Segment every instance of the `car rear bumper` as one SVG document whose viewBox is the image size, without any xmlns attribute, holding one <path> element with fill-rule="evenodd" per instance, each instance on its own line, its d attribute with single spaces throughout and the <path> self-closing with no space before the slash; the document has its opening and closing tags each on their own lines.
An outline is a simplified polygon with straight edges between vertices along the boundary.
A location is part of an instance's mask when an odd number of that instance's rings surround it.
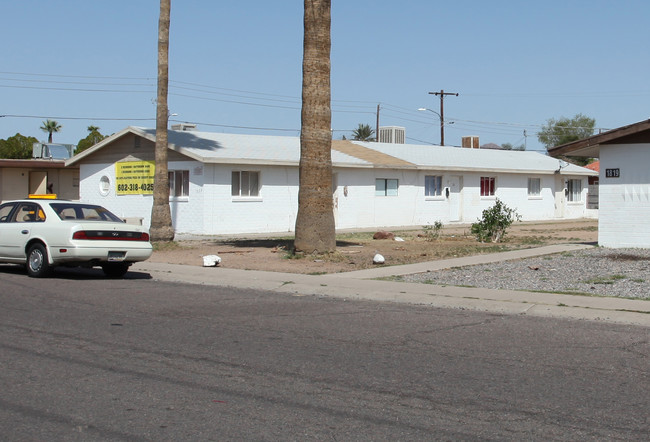
<svg viewBox="0 0 650 442">
<path fill-rule="evenodd" d="M 99 247 L 80 245 L 60 247 L 51 247 L 49 251 L 51 264 L 55 265 L 64 264 L 78 264 L 89 263 L 95 265 L 108 262 L 127 262 L 129 263 L 143 261 L 149 258 L 153 251 L 150 243 L 144 243 L 140 246 L 135 243 L 130 243 L 127 248 L 121 244 L 117 244 Z"/>
</svg>

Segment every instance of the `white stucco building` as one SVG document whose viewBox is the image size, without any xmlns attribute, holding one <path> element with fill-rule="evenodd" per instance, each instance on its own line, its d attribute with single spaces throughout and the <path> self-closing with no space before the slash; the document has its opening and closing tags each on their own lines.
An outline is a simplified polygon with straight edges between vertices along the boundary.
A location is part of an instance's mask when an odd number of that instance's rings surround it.
<svg viewBox="0 0 650 442">
<path fill-rule="evenodd" d="M 554 156 L 567 155 L 600 158 L 598 236 L 599 245 L 604 247 L 621 248 L 625 247 L 642 248 L 650 248 L 650 120 L 640 122 L 612 130 L 588 138 L 549 149 L 549 153 Z"/>
<path fill-rule="evenodd" d="M 586 209 L 587 177 L 597 173 L 535 152 L 489 150 L 398 144 L 333 141 L 332 148 L 334 213 L 337 229 L 421 226 L 440 221 L 444 223 L 472 223 L 498 198 L 517 210 L 524 220 L 543 220 L 583 218 L 594 214 Z M 220 234 L 290 232 L 294 230 L 298 204 L 298 169 L 300 150 L 299 137 L 242 135 L 169 130 L 169 149 L 170 202 L 175 233 Z M 155 129 L 128 127 L 69 160 L 66 164 L 80 166 L 80 200 L 102 204 L 123 218 L 142 218 L 145 225 L 149 225 L 153 199 L 151 193 L 155 138 Z"/>
</svg>

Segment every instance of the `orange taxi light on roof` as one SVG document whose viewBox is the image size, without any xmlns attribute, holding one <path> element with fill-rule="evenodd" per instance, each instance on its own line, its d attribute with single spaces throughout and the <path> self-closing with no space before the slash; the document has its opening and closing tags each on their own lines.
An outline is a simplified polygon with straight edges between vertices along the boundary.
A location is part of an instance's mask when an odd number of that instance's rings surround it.
<svg viewBox="0 0 650 442">
<path fill-rule="evenodd" d="M 29 198 L 32 199 L 57 199 L 57 195 L 55 194 L 29 194 Z"/>
</svg>

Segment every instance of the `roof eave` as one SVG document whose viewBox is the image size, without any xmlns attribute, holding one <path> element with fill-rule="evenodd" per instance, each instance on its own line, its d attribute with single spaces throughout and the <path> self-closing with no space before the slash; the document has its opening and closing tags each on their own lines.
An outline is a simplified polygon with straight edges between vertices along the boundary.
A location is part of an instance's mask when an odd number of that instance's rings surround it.
<svg viewBox="0 0 650 442">
<path fill-rule="evenodd" d="M 93 146 L 74 156 L 66 161 L 66 167 L 76 163 L 81 160 L 101 149 L 108 144 L 112 143 L 113 141 L 122 137 L 128 133 L 134 133 L 141 136 L 146 136 L 142 132 L 131 126 L 129 126 L 124 129 L 104 139 L 98 143 Z"/>
<path fill-rule="evenodd" d="M 548 150 L 549 155 L 555 157 L 566 155 L 570 156 L 595 157 L 599 157 L 599 149 L 601 144 L 612 144 L 618 139 L 650 130 L 650 119 L 624 126 L 583 139 L 550 148 Z"/>
</svg>

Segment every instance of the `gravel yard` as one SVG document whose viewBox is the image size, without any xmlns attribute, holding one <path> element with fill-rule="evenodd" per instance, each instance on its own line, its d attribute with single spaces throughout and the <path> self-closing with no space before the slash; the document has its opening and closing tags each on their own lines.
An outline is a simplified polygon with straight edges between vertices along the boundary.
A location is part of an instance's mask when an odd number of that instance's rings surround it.
<svg viewBox="0 0 650 442">
<path fill-rule="evenodd" d="M 645 299 L 650 300 L 650 249 L 609 249 L 594 247 L 595 248 L 575 252 L 490 264 L 470 266 L 403 276 L 399 280 L 440 285 L 468 286 L 485 288 L 584 294 Z"/>
</svg>

